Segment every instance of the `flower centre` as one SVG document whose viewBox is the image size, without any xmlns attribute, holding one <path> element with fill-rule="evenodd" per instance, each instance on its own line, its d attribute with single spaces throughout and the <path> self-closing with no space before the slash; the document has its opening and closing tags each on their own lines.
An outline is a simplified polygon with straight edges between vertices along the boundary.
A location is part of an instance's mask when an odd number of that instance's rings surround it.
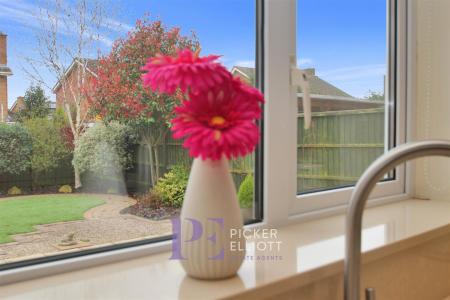
<svg viewBox="0 0 450 300">
<path fill-rule="evenodd" d="M 216 127 L 220 127 L 225 124 L 226 120 L 223 117 L 219 116 L 215 116 L 211 118 L 209 123 L 211 124 L 209 125 Z"/>
</svg>

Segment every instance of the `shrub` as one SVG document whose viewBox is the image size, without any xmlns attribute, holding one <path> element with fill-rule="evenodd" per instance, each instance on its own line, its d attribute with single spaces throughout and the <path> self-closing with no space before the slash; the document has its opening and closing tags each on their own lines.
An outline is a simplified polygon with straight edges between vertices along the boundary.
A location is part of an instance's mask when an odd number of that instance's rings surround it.
<svg viewBox="0 0 450 300">
<path fill-rule="evenodd" d="M 21 195 L 22 193 L 21 189 L 16 186 L 14 186 L 7 190 L 8 195 Z"/>
<path fill-rule="evenodd" d="M 34 173 L 42 173 L 57 168 L 61 163 L 70 160 L 71 152 L 61 134 L 61 129 L 63 125 L 58 119 L 50 119 L 46 118 L 32 118 L 23 121 L 23 125 L 28 131 L 32 138 L 32 147 L 33 149 L 31 159 L 31 167 Z"/>
<path fill-rule="evenodd" d="M 114 122 L 107 124 L 99 123 L 90 128 L 80 137 L 75 146 L 73 164 L 79 168 L 80 172 L 91 172 L 98 175 L 106 175 L 117 174 L 130 167 L 132 163 L 132 153 L 129 147 L 136 142 L 136 138 L 131 129 L 127 126 Z"/>
<path fill-rule="evenodd" d="M 243 182 L 241 184 L 239 188 L 238 195 L 239 203 L 241 208 L 248 208 L 252 207 L 253 203 L 254 195 L 254 180 L 252 175 L 248 174 L 245 178 Z"/>
<path fill-rule="evenodd" d="M 63 185 L 59 188 L 58 192 L 61 193 L 72 193 L 72 187 L 69 185 Z"/>
<path fill-rule="evenodd" d="M 138 196 L 136 200 L 138 206 L 144 208 L 159 209 L 162 205 L 162 200 L 160 195 L 151 190 L 150 191 L 142 195 Z"/>
<path fill-rule="evenodd" d="M 25 128 L 19 125 L 14 125 L 0 124 L 0 174 L 13 174 L 17 175 L 22 173 L 29 169 L 31 165 L 32 143 L 31 136 Z"/>
<path fill-rule="evenodd" d="M 186 190 L 188 179 L 188 174 L 187 170 L 184 166 L 178 165 L 173 167 L 172 167 L 170 171 L 166 173 L 163 177 L 159 179 L 156 186 L 154 187 L 153 191 L 161 197 L 163 204 L 168 206 L 177 208 L 181 207 L 183 202 L 184 196 Z"/>
</svg>

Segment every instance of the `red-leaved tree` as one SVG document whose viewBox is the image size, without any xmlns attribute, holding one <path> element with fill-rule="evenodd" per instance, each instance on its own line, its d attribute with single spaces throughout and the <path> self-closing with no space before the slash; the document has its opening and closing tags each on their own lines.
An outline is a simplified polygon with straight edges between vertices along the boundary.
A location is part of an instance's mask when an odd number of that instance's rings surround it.
<svg viewBox="0 0 450 300">
<path fill-rule="evenodd" d="M 151 21 L 147 18 L 137 21 L 134 29 L 127 34 L 126 38 L 120 39 L 115 42 L 110 53 L 99 60 L 97 77 L 93 77 L 85 89 L 85 93 L 90 103 L 91 113 L 100 117 L 104 122 L 117 121 L 131 125 L 138 130 L 143 143 L 149 148 L 149 160 L 151 171 L 151 182 L 153 187 L 159 177 L 159 162 L 158 145 L 163 143 L 169 130 L 173 107 L 181 101 L 176 97 L 155 93 L 143 87 L 141 78 L 142 72 L 141 68 L 145 65 L 149 58 L 158 54 L 175 55 L 179 50 L 187 48 L 196 51 L 199 47 L 199 43 L 194 33 L 189 36 L 182 35 L 179 28 L 168 28 L 159 21 Z"/>
</svg>

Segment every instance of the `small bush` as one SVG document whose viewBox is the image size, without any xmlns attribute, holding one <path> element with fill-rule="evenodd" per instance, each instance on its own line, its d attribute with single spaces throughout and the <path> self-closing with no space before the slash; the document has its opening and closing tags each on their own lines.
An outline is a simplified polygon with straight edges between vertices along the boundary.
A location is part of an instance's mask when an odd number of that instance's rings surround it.
<svg viewBox="0 0 450 300">
<path fill-rule="evenodd" d="M 31 118 L 23 121 L 23 125 L 29 132 L 32 138 L 32 145 L 33 149 L 31 157 L 31 167 L 34 173 L 41 173 L 56 169 L 63 163 L 69 161 L 71 158 L 71 152 L 61 134 L 62 123 L 58 121 L 59 120 L 46 118 Z"/>
<path fill-rule="evenodd" d="M 175 166 L 161 178 L 158 181 L 153 191 L 160 196 L 164 205 L 172 207 L 177 208 L 181 207 L 183 202 L 184 196 L 186 190 L 188 179 L 188 173 L 185 167 L 179 165 Z"/>
<path fill-rule="evenodd" d="M 14 125 L 0 124 L 0 174 L 11 174 L 18 175 L 26 171 L 31 167 L 32 145 L 32 140 L 30 135 L 26 129 L 19 125 Z"/>
<path fill-rule="evenodd" d="M 159 209 L 162 205 L 162 200 L 160 195 L 150 190 L 150 191 L 144 194 L 139 196 L 136 200 L 138 205 L 143 208 Z"/>
<path fill-rule="evenodd" d="M 72 193 L 72 187 L 69 185 L 64 185 L 60 187 L 58 191 L 60 193 Z"/>
<path fill-rule="evenodd" d="M 8 195 L 12 196 L 15 195 L 20 195 L 22 194 L 22 190 L 16 186 L 14 186 L 7 190 Z"/>
<path fill-rule="evenodd" d="M 243 182 L 241 184 L 239 188 L 238 195 L 239 203 L 241 208 L 248 208 L 252 207 L 253 203 L 254 195 L 254 180 L 252 175 L 248 174 L 245 178 Z"/>
<path fill-rule="evenodd" d="M 74 152 L 73 164 L 82 172 L 91 172 L 97 175 L 108 175 L 121 173 L 125 169 L 131 168 L 132 162 L 132 153 L 129 147 L 136 142 L 136 137 L 128 126 L 113 122 L 106 125 L 101 123 L 96 124 L 85 132 L 77 142 Z"/>
</svg>

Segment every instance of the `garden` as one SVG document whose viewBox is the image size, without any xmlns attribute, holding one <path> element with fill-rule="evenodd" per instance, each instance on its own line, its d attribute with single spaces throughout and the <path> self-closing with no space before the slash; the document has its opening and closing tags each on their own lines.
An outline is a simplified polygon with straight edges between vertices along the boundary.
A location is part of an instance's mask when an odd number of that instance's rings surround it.
<svg viewBox="0 0 450 300">
<path fill-rule="evenodd" d="M 167 135 L 167 145 L 162 144 L 160 154 L 169 158 L 160 160 L 169 164 L 159 166 L 160 176 L 152 187 L 147 147 L 139 143 L 139 134 L 130 126 L 114 121 L 107 123 L 98 120 L 87 128 L 80 139 L 74 145 L 64 114 L 59 110 L 53 113 L 46 111 L 46 117 L 31 112 L 29 117 L 21 117 L 13 124 L 0 124 L 0 164 L 2 172 L 0 179 L 0 262 L 7 262 L 65 251 L 118 243 L 138 239 L 155 237 L 171 234 L 170 218 L 177 216 L 181 208 L 188 179 L 190 159 L 181 144 L 175 145 L 171 137 Z M 250 219 L 249 211 L 253 204 L 253 180 L 251 174 L 243 176 L 241 171 L 251 166 L 252 158 L 233 162 L 235 181 L 240 185 L 239 196 L 243 209 Z M 73 175 L 75 166 L 80 170 L 82 187 L 75 188 Z M 25 99 L 26 103 L 35 97 L 36 88 L 31 88 Z"/>
<path fill-rule="evenodd" d="M 139 144 L 138 134 L 129 126 L 116 122 L 105 123 L 98 121 L 91 125 L 75 145 L 67 129 L 67 121 L 59 110 L 47 117 L 35 116 L 21 119 L 13 124 L 0 124 L 0 164 L 2 172 L 0 176 L 0 262 L 7 262 L 74 249 L 86 249 L 90 247 L 171 234 L 170 218 L 179 215 L 188 179 L 190 158 L 180 144 L 161 154 L 175 157 L 169 164 L 160 166 L 161 175 L 152 187 L 149 173 L 148 154 L 144 145 Z M 244 168 L 244 163 L 252 164 L 251 157 L 246 160 L 234 161 L 234 179 L 240 184 L 239 196 L 243 210 L 251 209 L 253 202 L 253 180 L 251 175 L 243 176 L 239 167 Z M 75 189 L 73 175 L 75 165 L 81 172 L 82 187 Z M 27 94 L 24 101 L 29 101 L 33 95 Z"/>
<path fill-rule="evenodd" d="M 170 219 L 180 213 L 192 160 L 180 141 L 172 139 L 170 132 L 173 107 L 182 101 L 177 97 L 155 93 L 142 87 L 141 69 L 148 59 L 160 53 L 172 55 L 181 49 L 199 50 L 200 44 L 195 36 L 182 36 L 178 28 L 167 28 L 159 21 L 145 20 L 136 22 L 135 28 L 124 38 L 117 40 L 108 54 L 101 57 L 96 61 L 95 70 L 96 76 L 86 77 L 82 85 L 76 87 L 75 92 L 62 99 L 63 104 L 52 110 L 49 105 L 50 100 L 41 85 L 33 85 L 25 92 L 23 108 L 12 116 L 14 122 L 0 124 L 0 263 L 42 256 L 63 251 L 84 249 L 139 239 L 163 236 L 171 233 Z M 253 193 L 253 155 L 231 161 L 230 169 L 237 188 L 243 213 L 247 219 L 252 219 Z M 64 78 L 59 78 L 64 88 Z"/>
</svg>

